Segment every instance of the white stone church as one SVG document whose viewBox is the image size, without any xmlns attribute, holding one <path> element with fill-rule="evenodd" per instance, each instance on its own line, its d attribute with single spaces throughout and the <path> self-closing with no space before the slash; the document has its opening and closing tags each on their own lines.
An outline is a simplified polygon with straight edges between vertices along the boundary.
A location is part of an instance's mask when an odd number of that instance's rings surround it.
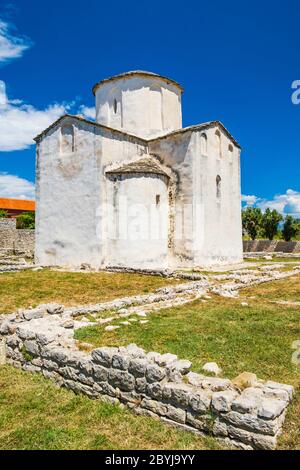
<svg viewBox="0 0 300 470">
<path fill-rule="evenodd" d="M 201 267 L 242 262 L 241 198 L 240 189 L 240 146 L 219 120 L 182 128 L 181 99 L 183 88 L 173 80 L 150 72 L 134 71 L 125 73 L 101 81 L 92 88 L 96 98 L 96 121 L 89 121 L 79 116 L 65 115 L 36 137 L 37 149 L 36 178 L 37 192 L 36 225 L 36 262 L 45 265 L 76 267 L 84 263 L 94 268 L 121 267 L 157 269 L 187 267 Z"/>
</svg>

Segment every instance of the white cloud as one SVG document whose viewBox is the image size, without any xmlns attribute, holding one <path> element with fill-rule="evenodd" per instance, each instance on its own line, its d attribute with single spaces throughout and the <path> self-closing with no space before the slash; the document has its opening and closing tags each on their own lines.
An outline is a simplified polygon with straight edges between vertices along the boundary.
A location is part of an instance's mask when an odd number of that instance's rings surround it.
<svg viewBox="0 0 300 470">
<path fill-rule="evenodd" d="M 285 194 L 275 195 L 272 200 L 267 200 L 263 199 L 258 202 L 257 205 L 259 207 L 264 211 L 268 207 L 271 209 L 275 209 L 282 214 L 285 215 L 289 214 L 297 218 L 300 218 L 300 192 L 290 189 L 288 189 Z"/>
<path fill-rule="evenodd" d="M 79 112 L 84 118 L 89 119 L 95 120 L 95 116 L 96 110 L 95 112 L 95 107 L 88 107 L 83 105 L 79 107 Z"/>
<path fill-rule="evenodd" d="M 244 202 L 246 207 L 254 205 L 258 199 L 255 195 L 242 195 L 242 202 Z"/>
<path fill-rule="evenodd" d="M 0 19 L 0 64 L 22 56 L 25 50 L 29 48 L 32 44 L 28 38 L 17 36 L 13 33 L 14 28 L 11 24 L 4 21 Z"/>
<path fill-rule="evenodd" d="M 283 194 L 278 194 L 273 197 L 273 199 L 269 199 L 260 198 L 256 196 L 250 196 L 242 195 L 242 201 L 245 207 L 250 206 L 260 207 L 263 212 L 268 208 L 272 210 L 275 209 L 284 216 L 288 214 L 296 218 L 300 218 L 300 192 L 290 189 L 289 189 Z"/>
<path fill-rule="evenodd" d="M 0 173 L 0 197 L 14 198 L 21 199 L 34 199 L 35 195 L 35 184 L 27 180 L 16 175 L 12 175 L 5 173 Z"/>
<path fill-rule="evenodd" d="M 68 112 L 73 103 L 69 104 L 56 104 L 50 105 L 44 109 L 40 110 L 30 105 L 24 103 L 20 100 L 9 100 L 6 93 L 5 83 L 0 80 L 0 151 L 9 151 L 25 149 L 34 144 L 33 138 L 39 133 L 64 114 Z"/>
</svg>

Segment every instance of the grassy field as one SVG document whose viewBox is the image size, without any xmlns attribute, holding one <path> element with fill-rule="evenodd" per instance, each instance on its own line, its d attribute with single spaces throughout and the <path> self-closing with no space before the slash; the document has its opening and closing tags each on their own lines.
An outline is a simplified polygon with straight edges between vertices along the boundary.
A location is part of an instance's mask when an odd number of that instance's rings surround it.
<svg viewBox="0 0 300 470">
<path fill-rule="evenodd" d="M 255 372 L 259 378 L 270 379 L 292 384 L 296 387 L 297 395 L 290 409 L 280 444 L 282 448 L 300 448 L 300 373 L 300 366 L 292 365 L 291 358 L 293 351 L 291 347 L 293 341 L 300 339 L 300 308 L 293 306 L 279 306 L 268 302 L 273 298 L 296 299 L 300 286 L 300 275 L 293 278 L 261 285 L 245 290 L 240 299 L 225 299 L 214 297 L 205 303 L 200 300 L 179 307 L 152 313 L 148 316 L 149 322 L 143 325 L 135 322 L 112 331 L 106 331 L 100 326 L 90 327 L 77 331 L 77 338 L 95 345 L 126 345 L 133 341 L 147 350 L 176 353 L 180 358 L 190 359 L 193 363 L 193 370 L 200 371 L 203 364 L 208 361 L 215 361 L 222 367 L 224 376 L 231 378 L 244 371 Z M 247 299 L 249 305 L 246 307 L 240 306 L 245 294 L 255 296 L 255 299 Z M 118 319 L 113 324 L 120 324 Z"/>
<path fill-rule="evenodd" d="M 284 306 L 273 304 L 269 300 L 299 300 L 300 275 L 291 278 L 259 285 L 243 290 L 239 299 L 231 299 L 214 296 L 205 302 L 198 300 L 192 303 L 151 313 L 146 324 L 135 322 L 112 331 L 106 331 L 100 326 L 94 326 L 76 331 L 77 339 L 98 345 L 127 345 L 132 341 L 148 350 L 174 353 L 193 362 L 193 370 L 200 371 L 203 364 L 208 361 L 215 361 L 222 367 L 224 376 L 231 378 L 244 371 L 255 372 L 259 378 L 270 379 L 292 384 L 296 387 L 296 397 L 289 409 L 283 433 L 279 442 L 279 449 L 300 449 L 300 367 L 292 364 L 292 342 L 300 339 L 300 308 L 296 306 Z M 0 367 L 0 448 L 12 449 L 19 448 L 34 449 L 38 448 L 77 449 L 97 448 L 114 449 L 210 449 L 218 446 L 213 439 L 201 439 L 187 433 L 179 432 L 151 419 L 138 417 L 127 411 L 83 397 L 77 397 L 71 392 L 58 389 L 41 377 L 24 373 L 8 367 Z M 131 282 L 122 273 L 118 288 L 105 278 L 106 286 L 98 286 L 104 298 L 111 298 L 125 291 Z M 149 285 L 143 281 L 148 277 L 137 276 L 145 289 L 154 288 L 150 281 L 156 285 L 166 283 L 166 279 L 150 278 Z M 65 279 L 71 292 L 76 291 L 71 281 Z M 244 307 L 240 303 L 247 298 L 248 306 Z M 80 292 L 74 292 L 71 303 Z M 40 273 L 51 278 L 51 273 Z M 115 275 L 108 274 L 108 279 L 113 279 Z M 15 282 L 23 272 L 15 276 Z M 88 282 L 85 274 L 80 275 Z M 113 322 L 120 325 L 120 319 Z"/>
<path fill-rule="evenodd" d="M 289 301 L 300 301 L 300 275 L 296 275 L 288 279 L 279 280 L 274 282 L 261 284 L 254 287 L 247 288 L 242 290 L 240 294 L 243 297 L 250 297 L 254 296 L 260 300 L 269 301 L 276 301 L 280 300 Z"/>
<path fill-rule="evenodd" d="M 0 450 L 9 449 L 113 449 L 216 449 L 221 448 L 213 438 L 201 438 L 190 433 L 176 430 L 157 421 L 147 417 L 136 416 L 132 413 L 119 407 L 90 399 L 84 396 L 77 396 L 72 392 L 58 388 L 41 376 L 27 373 L 6 366 L 0 368 Z"/>
<path fill-rule="evenodd" d="M 78 273 L 62 272 L 47 270 L 41 271 L 25 271 L 14 273 L 4 273 L 0 274 L 0 313 L 9 313 L 19 308 L 26 308 L 30 306 L 35 306 L 42 303 L 53 302 L 63 303 L 65 305 L 76 305 L 99 302 L 114 299 L 118 297 L 127 296 L 138 294 L 145 294 L 165 285 L 174 284 L 179 282 L 178 280 L 170 279 L 154 276 L 126 273 L 110 273 L 106 272 L 96 273 Z"/>
</svg>

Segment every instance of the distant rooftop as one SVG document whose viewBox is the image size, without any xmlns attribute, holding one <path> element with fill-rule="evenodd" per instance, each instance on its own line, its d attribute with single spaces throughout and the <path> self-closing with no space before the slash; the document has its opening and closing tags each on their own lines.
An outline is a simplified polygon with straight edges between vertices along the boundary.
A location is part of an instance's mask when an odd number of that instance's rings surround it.
<svg viewBox="0 0 300 470">
<path fill-rule="evenodd" d="M 168 83 L 169 83 L 178 87 L 183 93 L 183 89 L 181 85 L 175 81 L 171 79 L 152 72 L 137 70 L 133 71 L 130 71 L 126 72 L 104 79 L 100 81 L 95 84 L 92 90 L 95 95 L 97 88 L 101 86 L 101 85 L 110 81 L 119 80 L 123 78 L 124 78 L 137 75 L 142 76 L 149 76 L 158 78 L 162 79 Z"/>
<path fill-rule="evenodd" d="M 0 209 L 9 210 L 31 211 L 35 211 L 35 201 L 33 200 L 18 199 L 6 198 L 0 198 Z"/>
</svg>

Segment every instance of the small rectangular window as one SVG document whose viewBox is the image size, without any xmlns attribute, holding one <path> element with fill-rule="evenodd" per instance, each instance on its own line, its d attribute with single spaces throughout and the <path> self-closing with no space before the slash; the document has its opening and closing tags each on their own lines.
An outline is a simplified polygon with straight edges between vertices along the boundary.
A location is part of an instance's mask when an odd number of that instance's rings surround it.
<svg viewBox="0 0 300 470">
<path fill-rule="evenodd" d="M 160 195 L 156 195 L 156 205 L 159 205 L 160 203 Z"/>
</svg>

